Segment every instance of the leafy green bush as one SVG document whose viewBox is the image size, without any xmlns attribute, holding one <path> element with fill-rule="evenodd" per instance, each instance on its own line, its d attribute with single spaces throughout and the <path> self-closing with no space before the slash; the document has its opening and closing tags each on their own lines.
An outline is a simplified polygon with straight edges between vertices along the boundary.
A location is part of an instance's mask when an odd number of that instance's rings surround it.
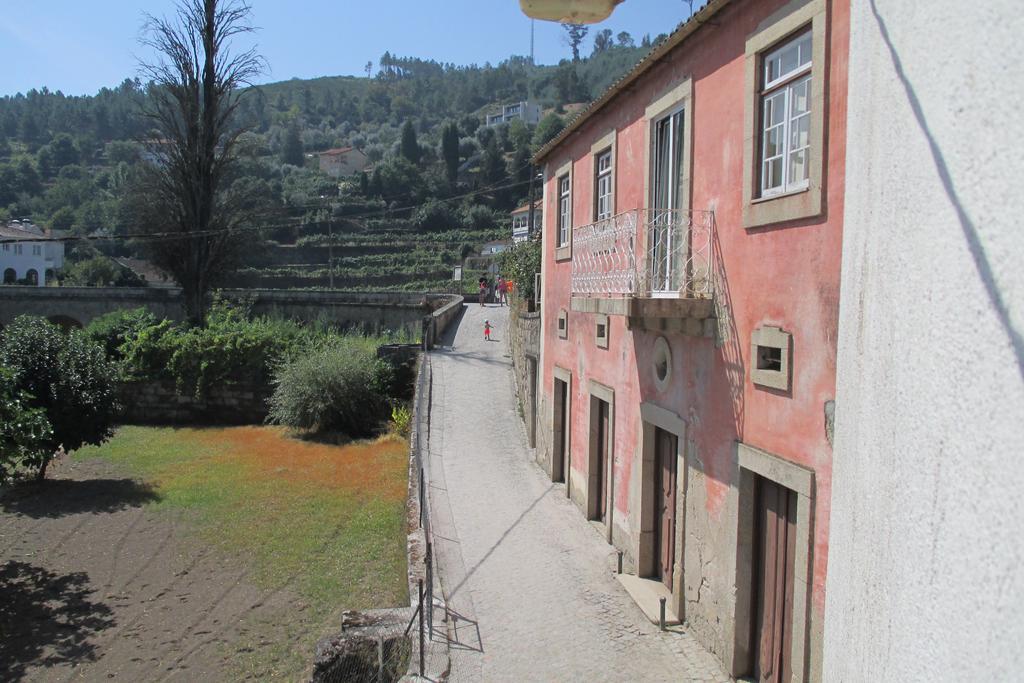
<svg viewBox="0 0 1024 683">
<path fill-rule="evenodd" d="M 387 388 L 391 383 L 391 366 L 376 357 L 376 341 L 357 337 L 342 337 L 326 341 L 294 357 L 279 367 L 273 379 L 275 388 L 270 403 L 269 421 L 296 429 L 313 432 L 342 432 L 354 437 L 368 436 L 376 431 L 387 414 Z"/>
<path fill-rule="evenodd" d="M 501 272 L 503 276 L 513 281 L 516 290 L 523 299 L 528 301 L 534 299 L 534 276 L 541 270 L 541 244 L 539 238 L 517 243 L 510 249 L 501 254 Z"/>
<path fill-rule="evenodd" d="M 463 224 L 466 230 L 493 230 L 497 226 L 498 216 L 494 210 L 486 206 L 478 204 L 463 208 Z"/>
<path fill-rule="evenodd" d="M 117 367 L 106 356 L 102 347 L 77 329 L 64 334 L 59 327 L 42 318 L 31 316 L 20 316 L 0 334 L 0 365 L 12 373 L 14 388 L 30 407 L 42 410 L 52 428 L 49 437 L 40 441 L 40 449 L 37 454 L 38 478 L 43 479 L 48 464 L 59 447 L 71 452 L 84 444 L 100 444 L 109 437 L 118 408 L 115 393 L 115 383 L 118 377 Z"/>
<path fill-rule="evenodd" d="M 139 329 L 120 346 L 127 372 L 135 378 L 165 378 L 174 380 L 180 393 L 202 396 L 213 386 L 223 383 L 268 383 L 274 366 L 296 350 L 310 344 L 324 332 L 320 327 L 303 327 L 289 320 L 265 318 L 248 319 L 248 306 L 216 299 L 208 314 L 206 327 L 189 328 L 166 320 Z"/>
<path fill-rule="evenodd" d="M 48 453 L 52 455 L 52 450 L 49 446 L 52 439 L 52 429 L 44 411 L 40 408 L 30 406 L 33 397 L 17 387 L 14 374 L 10 369 L 0 367 L 0 484 L 9 481 L 20 468 L 33 468 L 38 469 Z"/>
<path fill-rule="evenodd" d="M 137 338 L 142 331 L 155 325 L 157 321 L 154 315 L 145 308 L 140 307 L 135 309 L 114 311 L 93 319 L 85 329 L 85 334 L 103 347 L 108 358 L 119 360 L 123 359 L 122 347 L 127 341 Z"/>
<path fill-rule="evenodd" d="M 391 425 L 392 431 L 401 436 L 407 437 L 410 432 L 412 417 L 412 413 L 408 406 L 399 404 L 392 407 L 391 416 Z"/>
<path fill-rule="evenodd" d="M 413 217 L 413 225 L 420 230 L 440 232 L 451 228 L 458 223 L 458 218 L 455 212 L 448 203 L 431 199 L 417 209 Z"/>
</svg>

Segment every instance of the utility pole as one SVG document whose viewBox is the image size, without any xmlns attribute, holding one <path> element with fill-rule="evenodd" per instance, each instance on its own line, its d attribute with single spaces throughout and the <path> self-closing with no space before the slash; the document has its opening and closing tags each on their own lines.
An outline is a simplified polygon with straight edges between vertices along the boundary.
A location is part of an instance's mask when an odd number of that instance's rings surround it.
<svg viewBox="0 0 1024 683">
<path fill-rule="evenodd" d="M 528 196 L 528 239 L 532 239 L 534 234 L 535 225 L 534 206 L 534 182 L 536 174 L 533 164 L 531 162 L 530 169 L 530 176 Z"/>
<path fill-rule="evenodd" d="M 535 66 L 535 53 L 534 49 L 535 45 L 535 20 L 531 18 L 531 24 L 530 47 L 530 56 L 531 66 Z"/>
</svg>

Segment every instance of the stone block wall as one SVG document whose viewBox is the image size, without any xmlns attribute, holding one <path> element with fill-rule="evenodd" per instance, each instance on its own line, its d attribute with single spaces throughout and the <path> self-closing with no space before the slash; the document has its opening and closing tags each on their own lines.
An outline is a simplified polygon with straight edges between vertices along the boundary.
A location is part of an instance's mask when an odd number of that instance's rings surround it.
<svg viewBox="0 0 1024 683">
<path fill-rule="evenodd" d="M 122 421 L 131 424 L 175 424 L 225 425 L 258 424 L 264 422 L 268 412 L 268 400 L 272 392 L 272 386 L 256 384 L 226 384 L 211 388 L 206 396 L 178 395 L 173 381 L 157 380 L 125 382 L 120 386 L 119 397 L 123 408 Z"/>
<path fill-rule="evenodd" d="M 536 447 L 536 441 L 538 388 L 536 384 L 539 369 L 540 333 L 540 314 L 536 312 L 527 312 L 524 303 L 517 298 L 511 302 L 510 309 L 508 337 L 512 360 L 515 386 L 527 431 L 530 447 Z"/>
</svg>

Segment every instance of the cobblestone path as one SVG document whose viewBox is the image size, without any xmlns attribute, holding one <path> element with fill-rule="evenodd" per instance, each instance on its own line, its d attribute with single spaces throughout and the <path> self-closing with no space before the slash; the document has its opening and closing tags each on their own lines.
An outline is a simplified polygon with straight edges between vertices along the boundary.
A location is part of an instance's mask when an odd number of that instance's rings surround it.
<svg viewBox="0 0 1024 683">
<path fill-rule="evenodd" d="M 430 445 L 430 491 L 438 565 L 449 609 L 453 611 L 452 681 L 729 681 L 716 660 L 681 629 L 662 633 L 648 621 L 613 577 L 616 553 L 565 497 L 564 485 L 551 483 L 534 463 L 515 401 L 507 343 L 508 309 L 470 304 L 461 320 L 452 346 L 433 352 L 433 400 Z M 494 324 L 493 341 L 483 341 L 484 318 Z"/>
</svg>

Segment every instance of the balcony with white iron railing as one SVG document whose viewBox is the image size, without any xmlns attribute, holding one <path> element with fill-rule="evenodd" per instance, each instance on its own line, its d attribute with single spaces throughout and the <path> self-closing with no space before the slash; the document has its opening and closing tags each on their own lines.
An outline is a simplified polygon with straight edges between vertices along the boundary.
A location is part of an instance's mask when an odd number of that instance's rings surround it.
<svg viewBox="0 0 1024 683">
<path fill-rule="evenodd" d="M 673 319 L 698 321 L 713 317 L 714 283 L 712 273 L 713 212 L 692 210 L 632 209 L 606 219 L 574 228 L 572 240 L 572 309 L 579 311 L 627 315 L 629 327 L 668 329 L 664 321 Z"/>
</svg>

